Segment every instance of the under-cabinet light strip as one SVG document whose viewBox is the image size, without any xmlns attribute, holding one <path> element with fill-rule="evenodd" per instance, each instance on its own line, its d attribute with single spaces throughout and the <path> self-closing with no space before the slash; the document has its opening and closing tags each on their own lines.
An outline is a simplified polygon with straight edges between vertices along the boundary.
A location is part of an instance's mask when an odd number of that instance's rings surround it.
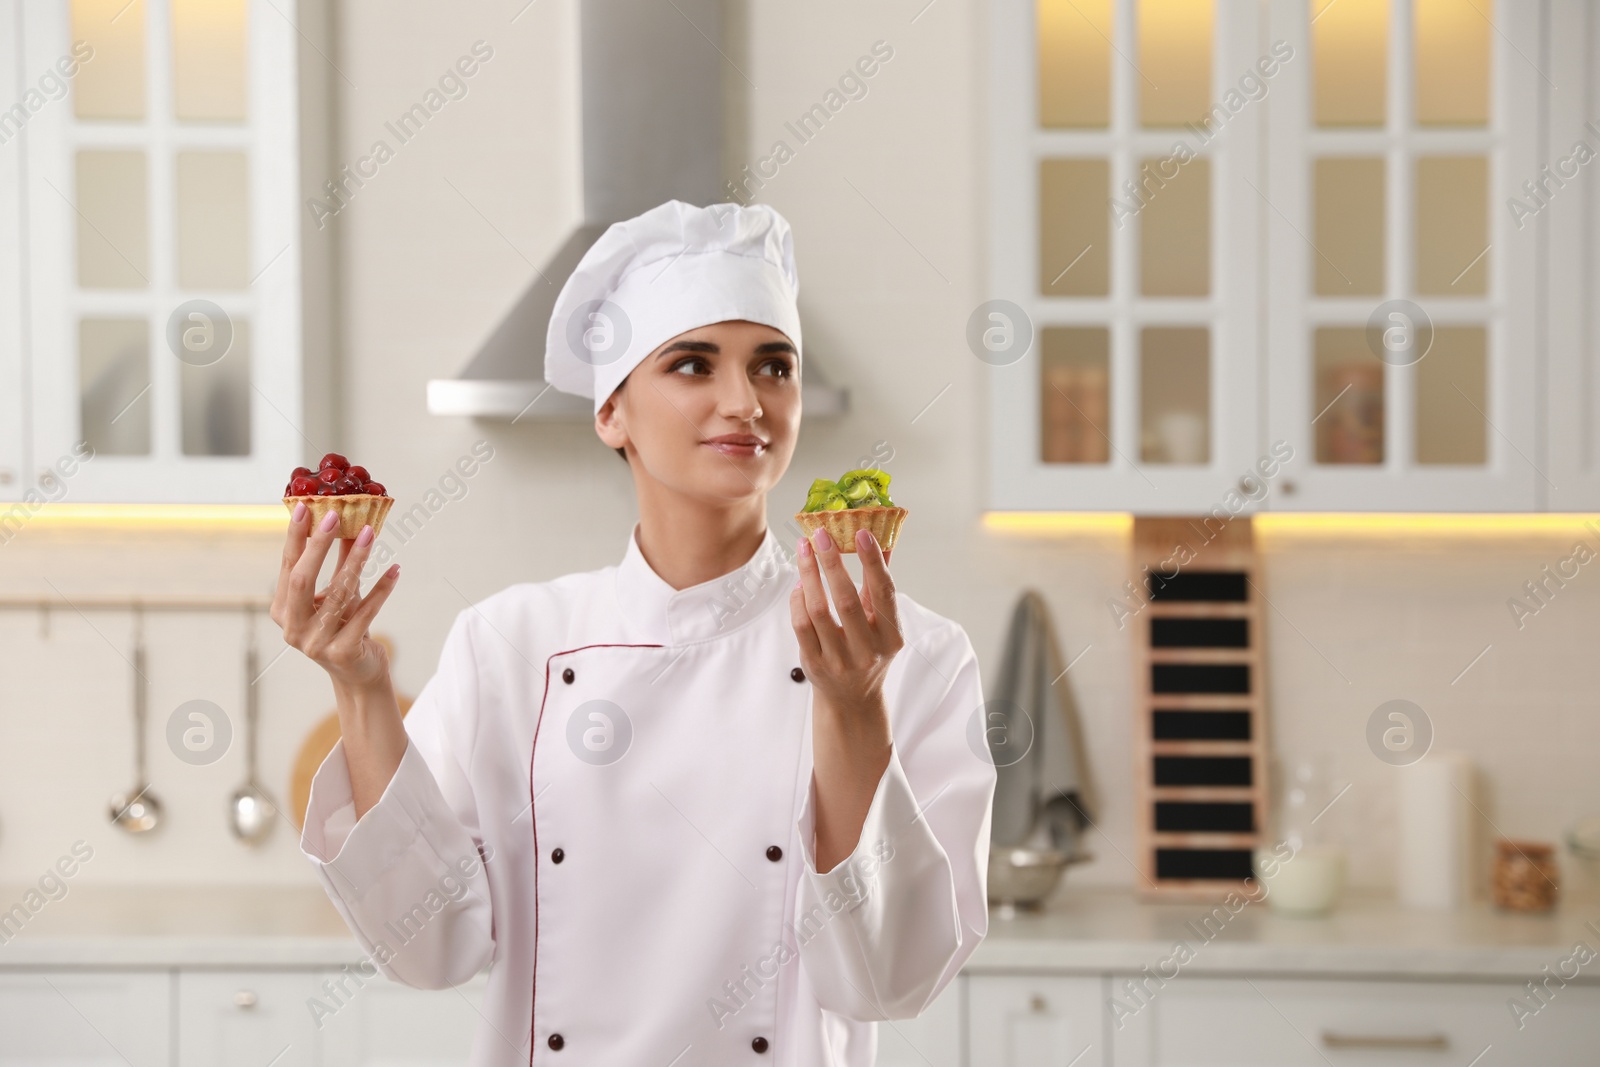
<svg viewBox="0 0 1600 1067">
<path fill-rule="evenodd" d="M 1441 535 L 1484 536 L 1553 535 L 1600 535 L 1600 515 L 1589 513 L 1365 513 L 1342 512 L 1314 513 L 1259 514 L 1251 518 L 1256 531 L 1266 536 L 1320 534 L 1368 536 Z M 1131 534 L 1133 515 L 1119 512 L 1054 512 L 996 511 L 983 513 L 983 526 L 993 532 L 1046 535 L 1101 534 Z"/>
<path fill-rule="evenodd" d="M 1600 532 L 1600 513 L 1403 513 L 1305 512 L 1256 515 L 1252 519 L 1256 531 L 1263 534 L 1456 535 L 1582 534 Z M 28 505 L 0 503 L 0 523 L 16 508 L 19 519 L 27 511 L 26 524 L 56 528 L 198 528 L 273 531 L 285 529 L 288 514 L 282 505 L 190 505 L 46 503 L 31 511 Z M 989 511 L 982 515 L 983 526 L 992 532 L 1045 535 L 1096 534 L 1131 534 L 1133 515 L 1122 512 Z"/>
<path fill-rule="evenodd" d="M 250 531 L 284 530 L 287 526 L 288 513 L 283 505 L 178 505 L 46 503 L 32 511 L 28 505 L 0 503 L 0 529 L 4 528 L 8 515 L 28 527 L 129 529 L 216 529 Z"/>
</svg>

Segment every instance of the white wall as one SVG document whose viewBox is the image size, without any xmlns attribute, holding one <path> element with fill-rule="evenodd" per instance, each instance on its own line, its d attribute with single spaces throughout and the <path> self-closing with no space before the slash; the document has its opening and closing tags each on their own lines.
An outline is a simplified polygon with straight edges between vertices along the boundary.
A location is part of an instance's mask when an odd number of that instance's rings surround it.
<svg viewBox="0 0 1600 1067">
<path fill-rule="evenodd" d="M 750 4 L 746 48 L 732 50 L 753 83 L 747 138 L 757 156 L 880 38 L 896 55 L 761 194 L 795 225 L 809 356 L 852 389 L 857 410 L 840 423 L 809 423 L 772 513 L 781 517 L 815 474 L 853 461 L 879 439 L 892 443 L 896 494 L 914 510 L 893 566 L 902 590 L 967 627 L 987 670 L 994 670 L 1011 605 L 1024 584 L 1046 593 L 1069 657 L 1093 645 L 1071 673 L 1100 795 L 1096 864 L 1072 870 L 1072 881 L 1132 884 L 1127 638 L 1106 606 L 1124 581 L 1125 545 L 1112 536 L 1028 537 L 983 531 L 984 368 L 964 348 L 965 317 L 984 293 L 980 5 L 962 0 L 895 4 Z M 626 467 L 583 426 L 477 424 L 425 414 L 424 382 L 459 370 L 578 216 L 571 75 L 572 0 L 520 1 L 435 4 L 355 0 L 338 8 L 338 156 L 354 159 L 480 37 L 496 50 L 462 100 L 451 102 L 338 216 L 344 395 L 337 446 L 368 465 L 398 499 L 417 498 L 482 437 L 496 456 L 398 555 L 404 573 L 379 627 L 397 640 L 399 688 L 414 694 L 429 676 L 450 620 L 466 604 L 511 583 L 606 565 L 621 557 L 634 514 Z M 1519 633 L 1504 603 L 1544 566 L 1569 553 L 1569 538 L 1528 535 L 1421 540 L 1270 538 L 1265 545 L 1272 730 L 1282 752 L 1329 751 L 1354 785 L 1330 815 L 1353 846 L 1357 882 L 1389 882 L 1395 772 L 1366 751 L 1365 719 L 1384 700 L 1405 696 L 1431 713 L 1439 746 L 1471 750 L 1487 773 L 1484 818 L 1508 834 L 1553 839 L 1577 815 L 1600 812 L 1593 756 L 1600 748 L 1600 667 L 1586 622 L 1600 609 L 1600 578 L 1586 570 Z M 312 874 L 286 831 L 257 853 L 236 846 L 226 832 L 226 796 L 244 774 L 239 750 L 209 768 L 188 768 L 166 750 L 156 726 L 181 702 L 198 696 L 240 708 L 238 620 L 152 617 L 152 774 L 171 821 L 150 840 L 124 838 L 105 821 L 107 799 L 131 781 L 126 616 L 55 616 L 48 641 L 31 615 L 0 616 L 0 884 L 32 880 L 81 836 L 98 850 L 79 878 L 98 881 L 311 882 Z M 0 587 L 29 592 L 269 592 L 276 572 L 278 538 L 224 533 L 67 534 L 33 528 L 0 550 Z M 317 668 L 290 652 L 266 676 L 261 766 L 271 788 L 286 796 L 289 764 L 304 734 L 332 703 Z M 1451 682 L 1486 644 L 1494 646 L 1463 678 Z"/>
</svg>

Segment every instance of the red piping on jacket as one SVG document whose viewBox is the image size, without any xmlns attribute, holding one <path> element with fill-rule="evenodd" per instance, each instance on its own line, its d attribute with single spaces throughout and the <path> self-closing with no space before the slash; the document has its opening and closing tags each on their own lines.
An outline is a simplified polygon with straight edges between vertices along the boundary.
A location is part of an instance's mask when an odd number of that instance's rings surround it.
<svg viewBox="0 0 1600 1067">
<path fill-rule="evenodd" d="M 665 648 L 660 644 L 598 643 L 555 652 L 547 658 L 544 689 L 530 754 L 529 788 L 530 794 L 530 821 L 532 825 L 535 860 L 534 874 L 535 904 L 535 931 L 533 977 L 530 1003 L 529 1066 L 533 1065 L 535 1043 L 538 941 L 538 932 L 540 921 L 540 910 L 538 902 L 538 892 L 540 857 L 537 834 L 536 796 L 534 792 L 533 767 L 542 718 L 548 696 L 551 663 L 556 657 L 598 647 Z"/>
</svg>

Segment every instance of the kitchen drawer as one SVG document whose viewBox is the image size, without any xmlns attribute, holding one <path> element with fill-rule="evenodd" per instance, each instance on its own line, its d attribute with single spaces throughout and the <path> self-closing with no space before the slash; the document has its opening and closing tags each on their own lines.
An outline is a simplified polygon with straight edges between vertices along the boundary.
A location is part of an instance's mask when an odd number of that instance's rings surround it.
<svg viewBox="0 0 1600 1067">
<path fill-rule="evenodd" d="M 1508 1002 L 1528 994 L 1511 982 L 1424 982 L 1381 980 L 1226 979 L 1179 975 L 1159 986 L 1146 979 L 1141 996 L 1127 989 L 1128 976 L 1113 976 L 1110 987 L 1113 1042 L 1117 1067 L 1343 1067 L 1453 1067 L 1513 1065 L 1593 1067 L 1600 1045 L 1600 985 L 1559 987 L 1537 1014 L 1522 1018 L 1520 1029 Z"/>
<path fill-rule="evenodd" d="M 970 977 L 968 991 L 970 1004 L 968 1062 L 971 1067 L 1103 1067 L 1109 1061 L 1103 1034 L 1104 983 L 1100 977 L 1061 977 L 984 975 Z"/>
<path fill-rule="evenodd" d="M 0 972 L 0 1067 L 33 1067 L 44 1064 L 70 1064 L 77 1067 L 167 1067 L 171 1060 L 170 1039 L 171 978 L 167 972 L 29 972 Z"/>
<path fill-rule="evenodd" d="M 326 974 L 306 971 L 184 971 L 178 977 L 177 1026 L 179 1037 L 178 1067 L 262 1067 L 269 1062 L 275 1067 L 322 1067 L 325 1061 L 321 1055 L 319 1028 L 311 1006 L 327 997 L 320 985 Z"/>
</svg>

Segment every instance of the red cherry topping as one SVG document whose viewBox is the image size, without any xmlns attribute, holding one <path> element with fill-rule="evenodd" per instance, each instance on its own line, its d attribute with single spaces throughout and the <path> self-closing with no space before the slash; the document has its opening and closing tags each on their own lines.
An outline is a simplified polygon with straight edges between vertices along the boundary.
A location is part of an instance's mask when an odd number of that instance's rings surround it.
<svg viewBox="0 0 1600 1067">
<path fill-rule="evenodd" d="M 346 457 L 338 453 L 328 453 L 321 458 L 317 472 L 302 466 L 294 468 L 284 492 L 285 496 L 327 496 L 360 495 L 388 496 L 383 485 L 372 480 L 366 468 L 358 465 L 351 465 Z"/>
</svg>

